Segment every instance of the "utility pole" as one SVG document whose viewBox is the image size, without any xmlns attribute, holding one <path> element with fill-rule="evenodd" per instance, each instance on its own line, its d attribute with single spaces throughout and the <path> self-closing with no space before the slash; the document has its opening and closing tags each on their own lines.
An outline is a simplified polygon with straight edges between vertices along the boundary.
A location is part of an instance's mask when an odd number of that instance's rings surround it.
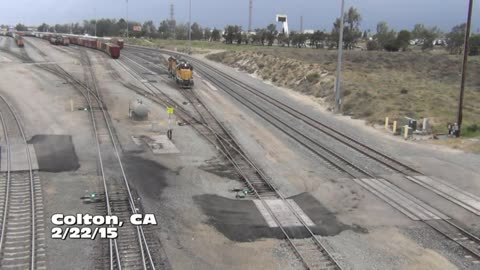
<svg viewBox="0 0 480 270">
<path fill-rule="evenodd" d="M 127 25 L 126 30 L 126 35 L 128 41 L 129 35 L 129 29 L 128 14 L 128 0 L 126 0 L 126 27 Z"/>
<path fill-rule="evenodd" d="M 303 16 L 300 16 L 300 33 L 303 33 Z"/>
<path fill-rule="evenodd" d="M 94 12 L 95 24 L 95 36 L 97 36 L 97 21 L 96 12 L 96 8 L 94 8 Z"/>
<path fill-rule="evenodd" d="M 192 0 L 189 0 L 189 15 L 188 32 L 189 48 L 188 52 L 189 52 L 190 55 L 191 53 L 191 4 Z"/>
<path fill-rule="evenodd" d="M 175 4 L 171 3 L 170 8 L 170 30 L 173 35 L 173 39 L 176 39 L 176 25 L 174 13 L 174 5 Z"/>
<path fill-rule="evenodd" d="M 252 32 L 252 20 L 253 4 L 253 0 L 249 0 L 249 17 L 248 32 Z"/>
<path fill-rule="evenodd" d="M 462 69 L 461 83 L 459 99 L 457 118 L 457 126 L 456 137 L 460 137 L 461 129 L 463 118 L 463 104 L 466 74 L 468 57 L 469 43 L 471 23 L 472 16 L 473 0 L 469 0 L 468 14 L 464 40 L 463 62 Z"/>
<path fill-rule="evenodd" d="M 335 98 L 336 106 L 335 111 L 340 113 L 341 109 L 342 98 L 341 91 L 341 68 L 342 62 L 343 44 L 344 12 L 344 0 L 342 0 L 341 6 L 340 27 L 339 32 L 338 53 L 337 72 L 336 76 L 335 89 Z"/>
</svg>

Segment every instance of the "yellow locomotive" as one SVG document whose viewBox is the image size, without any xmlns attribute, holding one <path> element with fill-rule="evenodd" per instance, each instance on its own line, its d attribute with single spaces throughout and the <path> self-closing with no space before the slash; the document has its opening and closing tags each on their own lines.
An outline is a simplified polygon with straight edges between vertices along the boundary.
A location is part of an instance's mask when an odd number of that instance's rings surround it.
<svg viewBox="0 0 480 270">
<path fill-rule="evenodd" d="M 169 57 L 168 62 L 168 70 L 170 77 L 175 78 L 176 83 L 182 87 L 183 88 L 190 88 L 194 85 L 193 76 L 193 69 L 192 65 L 183 60 L 181 60 L 177 61 L 177 59 L 173 57 Z"/>
</svg>

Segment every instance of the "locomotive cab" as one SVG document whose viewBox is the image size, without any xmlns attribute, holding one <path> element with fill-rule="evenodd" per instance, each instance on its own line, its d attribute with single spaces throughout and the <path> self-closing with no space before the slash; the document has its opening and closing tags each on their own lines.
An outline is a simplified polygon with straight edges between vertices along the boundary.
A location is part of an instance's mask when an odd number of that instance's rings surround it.
<svg viewBox="0 0 480 270">
<path fill-rule="evenodd" d="M 181 85 L 181 87 L 187 88 L 191 88 L 193 85 L 193 66 L 190 64 L 182 61 L 177 65 L 176 70 L 176 80 L 177 84 Z"/>
</svg>

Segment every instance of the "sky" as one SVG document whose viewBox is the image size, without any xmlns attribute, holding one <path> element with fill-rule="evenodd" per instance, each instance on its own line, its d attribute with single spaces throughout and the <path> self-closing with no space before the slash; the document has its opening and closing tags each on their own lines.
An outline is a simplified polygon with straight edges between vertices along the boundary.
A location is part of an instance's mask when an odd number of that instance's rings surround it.
<svg viewBox="0 0 480 270">
<path fill-rule="evenodd" d="M 397 30 L 406 29 L 411 30 L 416 23 L 422 23 L 428 26 L 437 26 L 444 31 L 448 31 L 454 26 L 466 21 L 468 0 L 345 0 L 346 9 L 352 6 L 356 7 L 362 16 L 361 29 L 366 30 L 371 29 L 374 33 L 376 24 L 380 21 L 386 21 L 390 27 Z M 19 22 L 29 26 L 37 26 L 44 22 L 48 24 L 80 22 L 85 19 L 102 18 L 125 18 L 127 11 L 127 0 L 0 0 L 0 24 L 7 24 L 14 25 Z M 304 18 L 304 29 L 317 29 L 331 31 L 333 20 L 340 15 L 340 0 L 253 0 L 253 28 L 259 28 L 275 22 L 275 14 L 287 14 L 290 30 L 298 30 L 300 26 L 300 16 Z M 228 24 L 242 25 L 245 31 L 248 27 L 248 0 L 192 0 L 192 22 L 197 22 L 203 26 L 222 28 Z M 174 2 L 176 22 L 188 22 L 189 0 L 128 0 L 128 7 L 129 19 L 139 21 L 153 20 L 156 24 L 169 17 L 170 4 Z M 474 2 L 472 32 L 480 32 L 480 0 Z"/>
</svg>

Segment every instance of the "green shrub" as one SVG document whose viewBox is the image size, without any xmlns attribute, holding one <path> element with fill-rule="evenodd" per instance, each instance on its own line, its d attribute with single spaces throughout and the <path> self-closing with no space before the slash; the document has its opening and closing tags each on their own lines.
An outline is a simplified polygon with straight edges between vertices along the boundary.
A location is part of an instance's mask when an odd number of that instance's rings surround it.
<svg viewBox="0 0 480 270">
<path fill-rule="evenodd" d="M 379 48 L 379 46 L 377 41 L 371 40 L 372 41 L 368 41 L 366 45 L 368 51 L 372 51 L 380 49 Z"/>
<path fill-rule="evenodd" d="M 320 76 L 321 75 L 317 72 L 313 73 L 311 73 L 306 76 L 307 81 L 311 83 L 316 82 L 319 80 Z"/>
</svg>

